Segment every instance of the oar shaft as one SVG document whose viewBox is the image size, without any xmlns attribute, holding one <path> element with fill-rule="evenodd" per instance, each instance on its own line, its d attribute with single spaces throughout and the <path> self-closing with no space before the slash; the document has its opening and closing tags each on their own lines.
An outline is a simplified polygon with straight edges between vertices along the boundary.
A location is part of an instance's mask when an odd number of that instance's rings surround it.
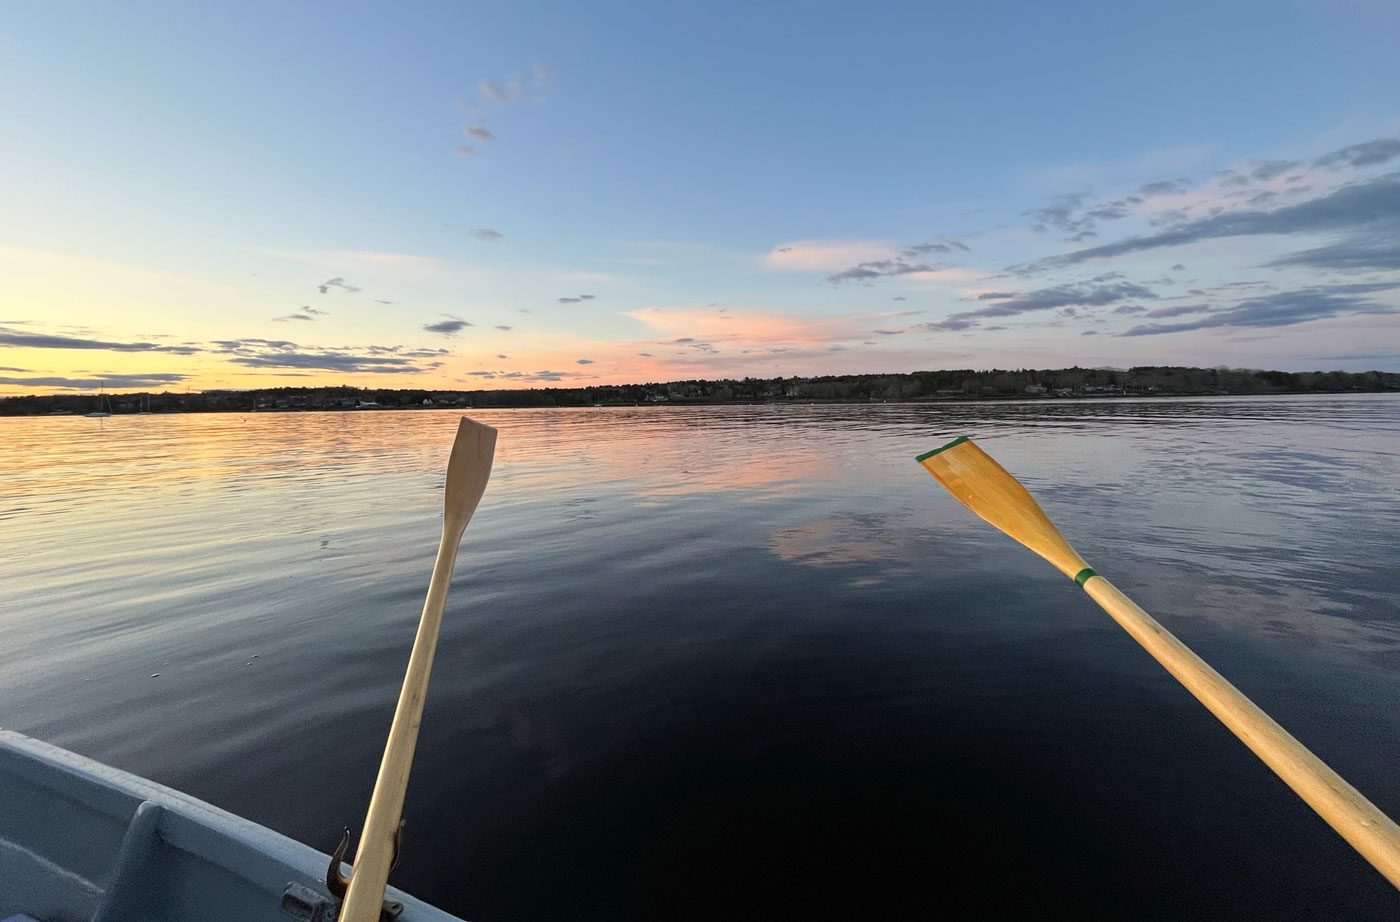
<svg viewBox="0 0 1400 922">
<path fill-rule="evenodd" d="M 1187 689 L 1351 845 L 1395 886 L 1400 888 L 1400 827 L 1148 614 L 1102 576 L 1094 575 L 1082 583 L 1085 591 Z"/>
<path fill-rule="evenodd" d="M 379 922 L 383 896 L 394 855 L 394 840 L 399 824 L 446 599 L 455 563 L 461 532 L 459 527 L 450 535 L 451 523 L 445 521 L 443 536 L 433 570 L 419 626 L 357 851 L 353 872 L 339 922 Z"/>
</svg>

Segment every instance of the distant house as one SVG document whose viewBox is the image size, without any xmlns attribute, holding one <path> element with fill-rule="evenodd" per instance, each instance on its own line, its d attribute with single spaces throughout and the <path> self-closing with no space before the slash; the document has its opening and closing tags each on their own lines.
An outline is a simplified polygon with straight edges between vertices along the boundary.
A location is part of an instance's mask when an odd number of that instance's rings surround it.
<svg viewBox="0 0 1400 922">
<path fill-rule="evenodd" d="M 381 405 L 377 402 L 372 400 L 360 400 L 357 405 L 357 408 L 362 409 L 379 409 Z"/>
</svg>

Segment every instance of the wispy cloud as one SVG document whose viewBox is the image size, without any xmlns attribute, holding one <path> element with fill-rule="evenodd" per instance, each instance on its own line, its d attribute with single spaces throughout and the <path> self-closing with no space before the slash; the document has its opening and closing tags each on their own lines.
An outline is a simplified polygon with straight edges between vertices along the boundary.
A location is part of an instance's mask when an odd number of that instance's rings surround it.
<svg viewBox="0 0 1400 922">
<path fill-rule="evenodd" d="M 919 325 L 931 331 L 945 332 L 966 330 L 989 318 L 1005 317 L 1059 308 L 1104 307 L 1127 300 L 1152 299 L 1157 297 L 1156 293 L 1141 285 L 1123 280 L 1114 280 L 1111 274 L 1088 282 L 1068 283 L 1020 293 L 989 292 L 979 296 L 978 301 L 995 301 L 987 307 L 955 313 L 943 320 Z"/>
<path fill-rule="evenodd" d="M 474 229 L 469 232 L 471 236 L 484 241 L 497 241 L 503 238 L 503 234 L 495 229 L 482 227 Z"/>
<path fill-rule="evenodd" d="M 1391 314 L 1400 313 L 1396 308 L 1377 302 L 1367 295 L 1400 288 L 1400 282 L 1314 287 L 1247 299 L 1229 307 L 1216 307 L 1205 304 L 1161 309 L 1148 315 L 1160 317 L 1191 314 L 1201 314 L 1197 319 L 1175 324 L 1147 324 L 1134 327 L 1125 332 L 1124 336 L 1158 335 L 1219 327 L 1275 327 L 1292 325 L 1349 314 Z"/>
<path fill-rule="evenodd" d="M 1127 238 L 1113 243 L 1042 259 L 1023 268 L 1033 271 L 1069 266 L 1092 260 L 1110 258 L 1138 252 L 1187 244 L 1209 239 L 1255 235 L 1285 235 L 1364 230 L 1392 235 L 1391 239 L 1400 239 L 1400 174 L 1390 174 L 1343 186 L 1318 198 L 1275 209 L 1227 212 L 1181 224 L 1160 233 Z"/>
<path fill-rule="evenodd" d="M 321 294 L 327 294 L 331 287 L 336 287 L 342 289 L 347 293 L 355 293 L 361 291 L 362 289 L 347 283 L 340 276 L 329 280 L 317 286 Z"/>
<path fill-rule="evenodd" d="M 99 350 L 121 352 L 152 352 L 185 355 L 192 355 L 201 351 L 198 347 L 185 345 L 166 345 L 147 342 L 123 342 L 28 332 L 0 327 L 0 346 L 51 349 Z"/>
<path fill-rule="evenodd" d="M 114 389 L 151 389 L 165 387 L 186 380 L 188 375 L 172 373 L 151 373 L 147 374 L 125 373 L 111 373 L 88 377 L 74 377 L 37 375 L 21 377 L 0 377 L 0 384 L 7 385 L 41 388 L 45 387 L 54 388 L 91 390 L 103 386 Z M 20 372 L 21 369 L 0 369 Z"/>
<path fill-rule="evenodd" d="M 462 129 L 468 136 L 479 142 L 488 143 L 496 139 L 496 135 L 483 125 L 476 125 L 474 126 L 466 126 Z"/>
<path fill-rule="evenodd" d="M 1316 159 L 1312 166 L 1328 169 L 1336 169 L 1347 167 L 1356 169 L 1380 165 L 1400 157 L 1400 138 L 1379 138 L 1369 141 L 1351 145 L 1328 153 Z"/>
<path fill-rule="evenodd" d="M 892 277 L 922 273 L 931 273 L 947 267 L 918 263 L 908 263 L 901 256 L 890 259 L 867 261 L 828 276 L 824 281 L 835 286 L 850 281 L 868 283 L 872 280 L 883 277 Z"/>
<path fill-rule="evenodd" d="M 767 268 L 783 270 L 818 271 L 839 270 L 857 263 L 889 258 L 897 255 L 898 247 L 886 241 L 842 239 L 800 240 L 787 242 L 776 247 L 763 257 L 762 262 Z"/>
<path fill-rule="evenodd" d="M 472 323 L 459 318 L 451 318 L 445 320 L 423 324 L 422 329 L 426 332 L 448 336 L 454 336 L 465 328 L 472 327 Z"/>
<path fill-rule="evenodd" d="M 483 80 L 477 85 L 483 98 L 488 102 L 500 104 L 518 101 L 524 98 L 527 92 L 525 85 L 519 79 L 512 78 L 503 85 L 489 80 Z"/>
<path fill-rule="evenodd" d="M 212 344 L 212 351 L 223 354 L 229 362 L 246 367 L 272 369 L 326 370 L 348 373 L 401 374 L 420 374 L 440 366 L 441 362 L 426 362 L 420 361 L 449 354 L 447 350 L 407 350 L 397 346 L 368 347 L 358 350 L 347 348 L 303 348 L 292 342 L 257 338 L 221 340 Z"/>
<path fill-rule="evenodd" d="M 316 309 L 309 306 L 304 306 L 294 313 L 273 318 L 274 322 L 285 322 L 293 320 L 308 321 L 314 321 L 317 317 L 326 315 L 328 312 Z"/>
</svg>

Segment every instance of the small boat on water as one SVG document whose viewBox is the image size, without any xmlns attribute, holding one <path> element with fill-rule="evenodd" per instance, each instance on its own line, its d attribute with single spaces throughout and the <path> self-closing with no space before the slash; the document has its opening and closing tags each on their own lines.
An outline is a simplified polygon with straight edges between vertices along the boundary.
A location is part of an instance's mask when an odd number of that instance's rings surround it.
<svg viewBox="0 0 1400 922">
<path fill-rule="evenodd" d="M 85 415 L 90 418 L 104 418 L 112 416 L 110 399 L 106 398 L 104 389 L 100 388 L 98 406 L 96 410 L 89 412 Z"/>
<path fill-rule="evenodd" d="M 333 922 L 340 902 L 326 886 L 331 857 L 264 827 L 169 788 L 12 731 L 0 730 L 0 920 L 11 922 L 130 922 L 137 919 L 152 922 Z M 385 905 L 398 909 L 397 922 L 461 922 L 457 918 L 390 887 Z"/>
</svg>

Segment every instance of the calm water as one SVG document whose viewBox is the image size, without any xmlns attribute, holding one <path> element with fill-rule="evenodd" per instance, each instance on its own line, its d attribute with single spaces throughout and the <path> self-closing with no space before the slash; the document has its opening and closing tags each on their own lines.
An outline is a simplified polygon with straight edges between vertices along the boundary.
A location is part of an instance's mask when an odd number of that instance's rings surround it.
<svg viewBox="0 0 1400 922">
<path fill-rule="evenodd" d="M 501 431 L 494 477 L 462 547 L 408 800 L 406 845 L 395 883 L 474 922 L 513 920 L 980 916 L 1140 919 L 1376 919 L 1400 916 L 1400 897 L 1068 581 L 955 504 L 912 458 L 958 434 L 974 435 L 1028 486 L 1083 554 L 1394 817 L 1400 806 L 1400 396 L 1355 398 L 477 412 Z M 442 473 L 457 415 L 420 412 L 0 419 L 0 723 L 183 789 L 324 850 L 363 816 L 436 547 Z"/>
</svg>

